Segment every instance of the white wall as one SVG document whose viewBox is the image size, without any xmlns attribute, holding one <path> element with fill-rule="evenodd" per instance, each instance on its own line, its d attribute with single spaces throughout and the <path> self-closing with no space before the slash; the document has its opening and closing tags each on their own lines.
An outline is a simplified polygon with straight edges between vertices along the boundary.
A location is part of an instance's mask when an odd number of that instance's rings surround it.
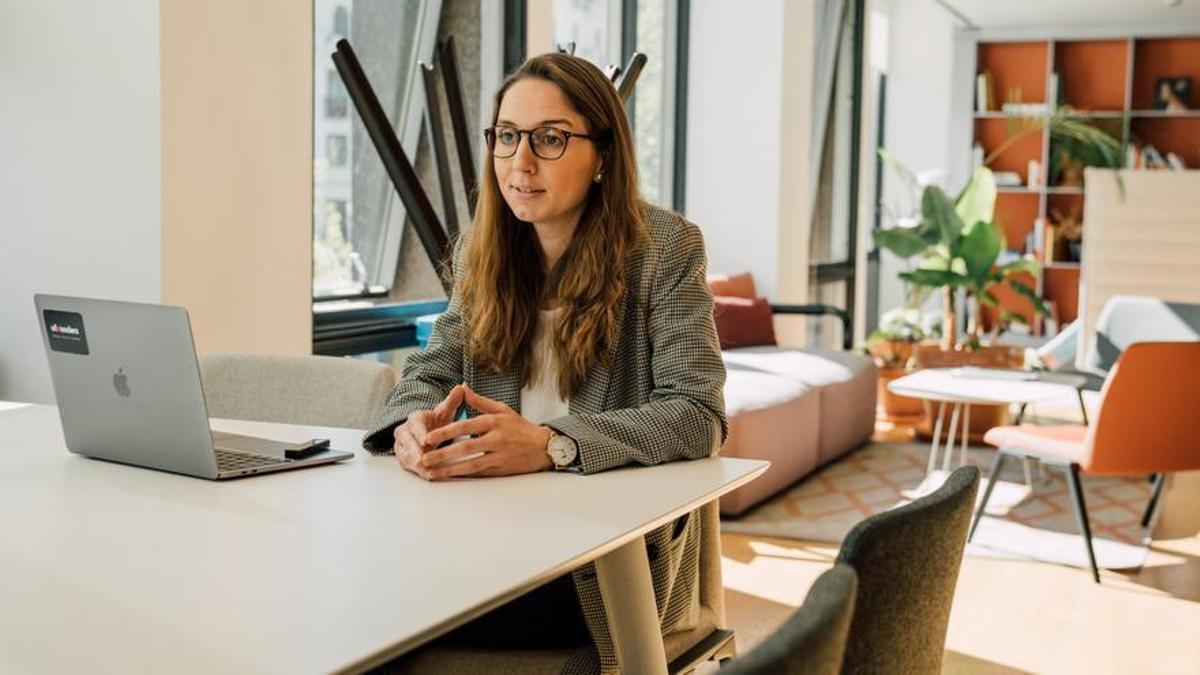
<svg viewBox="0 0 1200 675">
<path fill-rule="evenodd" d="M 964 146 L 951 138 L 952 82 L 954 63 L 954 32 L 958 24 L 951 14 L 933 0 L 902 0 L 890 3 L 888 72 L 885 124 L 885 147 L 898 159 L 915 172 L 951 168 L 951 160 L 959 161 L 951 154 Z M 903 303 L 903 288 L 896 275 L 904 265 L 888 252 L 881 255 L 879 306 L 881 313 Z M 885 172 L 882 199 L 885 204 L 905 204 L 904 187 L 891 172 Z"/>
<path fill-rule="evenodd" d="M 775 301 L 803 301 L 806 294 L 809 197 L 806 193 L 811 121 L 812 13 L 811 3 L 764 0 L 749 7 L 736 2 L 704 2 L 692 3 L 689 63 L 686 216 L 702 228 L 707 242 L 710 271 L 726 273 L 753 272 L 759 292 Z"/>
<path fill-rule="evenodd" d="M 38 291 L 155 302 L 160 299 L 159 168 L 159 8 L 157 0 L 107 0 L 101 3 L 67 3 L 0 0 L 0 261 L 0 399 L 54 402 L 32 297 Z"/>
</svg>

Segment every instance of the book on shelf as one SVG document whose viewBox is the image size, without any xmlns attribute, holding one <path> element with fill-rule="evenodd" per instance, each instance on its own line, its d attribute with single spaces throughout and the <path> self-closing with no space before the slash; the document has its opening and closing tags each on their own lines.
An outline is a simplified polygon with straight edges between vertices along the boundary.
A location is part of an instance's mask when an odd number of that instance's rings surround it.
<svg viewBox="0 0 1200 675">
<path fill-rule="evenodd" d="M 1168 152 L 1166 159 L 1169 166 L 1172 170 L 1181 171 L 1186 170 L 1187 168 L 1186 164 L 1180 156 L 1173 152 Z"/>
<path fill-rule="evenodd" d="M 990 71 L 985 70 L 978 74 L 976 80 L 976 110 L 979 112 L 989 112 L 995 109 L 993 91 L 993 79 Z"/>
</svg>

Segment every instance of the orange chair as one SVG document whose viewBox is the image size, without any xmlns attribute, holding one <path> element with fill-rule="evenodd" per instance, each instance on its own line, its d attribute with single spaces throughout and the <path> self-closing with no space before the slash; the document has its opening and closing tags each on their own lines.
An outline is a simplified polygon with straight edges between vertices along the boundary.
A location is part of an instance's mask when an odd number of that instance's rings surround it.
<svg viewBox="0 0 1200 675">
<path fill-rule="evenodd" d="M 984 441 L 998 447 L 982 500 L 975 515 L 967 541 L 973 536 L 1006 457 L 1027 457 L 1066 469 L 1077 521 L 1086 545 L 1094 580 L 1100 583 L 1079 474 L 1154 475 L 1153 491 L 1141 524 L 1146 527 L 1157 503 L 1166 472 L 1200 469 L 1200 439 L 1193 430 L 1200 403 L 1200 342 L 1137 342 L 1125 350 L 1103 385 L 1097 416 L 1090 426 L 1074 425 L 1050 426 L 1024 425 L 996 427 L 985 433 Z"/>
</svg>

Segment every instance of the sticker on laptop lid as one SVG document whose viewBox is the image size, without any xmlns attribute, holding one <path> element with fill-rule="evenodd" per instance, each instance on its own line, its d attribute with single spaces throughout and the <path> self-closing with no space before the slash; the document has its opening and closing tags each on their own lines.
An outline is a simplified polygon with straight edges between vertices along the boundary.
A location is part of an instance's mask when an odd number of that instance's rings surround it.
<svg viewBox="0 0 1200 675">
<path fill-rule="evenodd" d="M 48 309 L 43 311 L 44 320 L 50 348 L 55 351 L 85 355 L 89 354 L 85 328 L 81 314 Z"/>
</svg>

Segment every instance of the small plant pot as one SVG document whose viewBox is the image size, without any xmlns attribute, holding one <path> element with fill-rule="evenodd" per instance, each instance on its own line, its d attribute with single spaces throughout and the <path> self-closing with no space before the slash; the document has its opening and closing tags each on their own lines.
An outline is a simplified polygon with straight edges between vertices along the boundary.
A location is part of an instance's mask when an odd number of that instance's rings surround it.
<svg viewBox="0 0 1200 675">
<path fill-rule="evenodd" d="M 888 384 L 898 378 L 913 372 L 904 368 L 879 368 L 877 382 L 878 390 L 878 399 L 877 418 L 893 422 L 906 422 L 910 424 L 918 422 L 924 414 L 924 403 L 922 399 L 898 395 L 889 390 Z"/>
</svg>

